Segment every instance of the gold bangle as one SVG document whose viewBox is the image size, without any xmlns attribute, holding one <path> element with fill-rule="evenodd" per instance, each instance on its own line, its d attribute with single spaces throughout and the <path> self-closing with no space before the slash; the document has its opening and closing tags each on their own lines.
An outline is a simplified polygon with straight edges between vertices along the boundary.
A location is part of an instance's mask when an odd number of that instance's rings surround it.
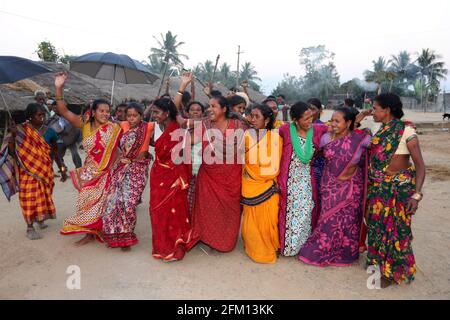
<svg viewBox="0 0 450 320">
<path fill-rule="evenodd" d="M 423 199 L 423 194 L 421 192 L 418 192 L 414 193 L 411 197 L 411 199 L 413 199 L 419 202 Z"/>
<path fill-rule="evenodd" d="M 63 101 L 64 99 L 64 97 L 62 96 L 60 97 L 55 97 L 55 100 L 58 101 Z"/>
</svg>

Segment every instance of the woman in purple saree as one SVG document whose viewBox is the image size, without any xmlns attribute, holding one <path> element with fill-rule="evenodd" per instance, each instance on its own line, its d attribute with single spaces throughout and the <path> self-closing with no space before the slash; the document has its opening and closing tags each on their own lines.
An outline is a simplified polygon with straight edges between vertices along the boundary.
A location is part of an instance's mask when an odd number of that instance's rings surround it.
<svg viewBox="0 0 450 320">
<path fill-rule="evenodd" d="M 357 111 L 343 106 L 334 112 L 331 125 L 333 130 L 322 136 L 320 146 L 323 151 L 325 162 L 321 183 L 321 211 L 317 226 L 308 240 L 300 250 L 299 259 L 305 263 L 320 266 L 346 266 L 351 264 L 359 258 L 359 245 L 365 199 L 367 168 L 367 148 L 370 144 L 371 136 L 362 131 L 353 129 Z"/>
</svg>

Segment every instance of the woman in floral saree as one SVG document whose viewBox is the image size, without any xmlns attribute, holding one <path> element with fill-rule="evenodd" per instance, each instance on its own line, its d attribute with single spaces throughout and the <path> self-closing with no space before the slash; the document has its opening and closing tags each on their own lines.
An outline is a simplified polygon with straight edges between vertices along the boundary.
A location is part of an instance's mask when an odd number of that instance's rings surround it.
<svg viewBox="0 0 450 320">
<path fill-rule="evenodd" d="M 83 167 L 70 172 L 75 188 L 79 191 L 76 214 L 65 219 L 63 226 L 60 232 L 62 235 L 85 234 L 84 238 L 77 242 L 78 245 L 83 245 L 96 239 L 103 243 L 102 230 L 102 216 L 104 212 L 111 178 L 111 171 L 118 156 L 117 152 L 122 130 L 119 125 L 110 122 L 110 106 L 108 102 L 100 99 L 93 102 L 92 111 L 89 122 L 83 122 L 81 118 L 68 110 L 63 98 L 63 87 L 68 75 L 59 72 L 55 79 L 57 107 L 58 113 L 76 127 L 82 129 L 83 140 L 82 144 L 87 156 Z"/>
<path fill-rule="evenodd" d="M 151 169 L 150 176 L 150 213 L 152 228 L 153 258 L 165 261 L 174 261 L 183 259 L 186 251 L 186 244 L 191 240 L 191 228 L 189 218 L 189 210 L 187 194 L 189 187 L 189 181 L 191 174 L 191 166 L 184 163 L 174 164 L 173 150 L 181 142 L 172 140 L 172 134 L 176 134 L 180 127 L 176 120 L 177 110 L 174 104 L 170 99 L 164 98 L 155 101 L 153 108 L 153 117 L 159 125 L 164 125 L 164 130 L 162 134 L 155 143 L 155 160 Z"/>
<path fill-rule="evenodd" d="M 353 130 L 357 112 L 346 107 L 336 109 L 332 117 L 331 124 L 332 131 L 323 135 L 320 146 L 323 151 L 325 161 L 321 184 L 321 212 L 318 221 L 318 225 L 306 243 L 300 250 L 299 259 L 306 263 L 319 266 L 345 266 L 351 264 L 359 258 L 359 244 L 365 201 L 367 148 L 370 144 L 371 136 L 363 132 L 357 132 Z"/>
<path fill-rule="evenodd" d="M 244 241 L 245 251 L 250 258 L 256 262 L 263 263 L 275 263 L 277 258 L 277 251 L 279 247 L 278 219 L 279 199 L 279 190 L 276 183 L 276 179 L 278 175 L 281 155 L 282 141 L 277 131 L 273 129 L 275 119 L 273 111 L 266 105 L 254 105 L 251 111 L 251 124 L 252 128 L 247 131 L 245 137 L 245 161 L 242 178 L 242 189 L 241 204 L 243 204 L 243 213 L 242 236 Z"/>
<path fill-rule="evenodd" d="M 143 192 L 147 183 L 149 174 L 150 155 L 148 152 L 150 139 L 153 134 L 154 124 L 142 121 L 143 109 L 140 105 L 131 102 L 126 109 L 126 121 L 120 122 L 124 133 L 120 141 L 120 148 L 122 152 L 122 156 L 119 163 L 113 170 L 107 201 L 106 210 L 103 216 L 103 237 L 108 246 L 113 248 L 120 247 L 125 251 L 139 242 L 134 232 L 136 222 L 136 208 L 140 201 Z"/>
<path fill-rule="evenodd" d="M 320 124 L 312 124 L 312 112 L 307 104 L 303 102 L 298 102 L 291 107 L 290 114 L 293 120 L 291 124 L 284 125 L 279 130 L 280 135 L 283 139 L 283 148 L 280 167 L 280 174 L 278 178 L 278 185 L 280 189 L 280 210 L 279 214 L 280 252 L 283 256 L 296 256 L 316 225 L 318 217 L 317 192 L 315 176 L 312 165 L 319 152 L 321 136 L 328 131 L 328 126 Z"/>
<path fill-rule="evenodd" d="M 423 196 L 421 192 L 425 177 L 425 166 L 420 149 L 417 135 L 413 127 L 400 120 L 403 116 L 401 99 L 395 94 L 388 93 L 377 96 L 374 100 L 373 118 L 375 122 L 381 122 L 382 126 L 372 139 L 368 173 L 369 183 L 368 182 L 367 227 L 368 245 L 367 264 L 379 267 L 382 278 L 382 287 L 395 283 L 410 282 L 414 279 L 416 272 L 416 265 L 412 247 L 413 238 L 411 228 L 412 215 L 414 215 Z M 415 166 L 409 162 L 411 157 Z"/>
</svg>

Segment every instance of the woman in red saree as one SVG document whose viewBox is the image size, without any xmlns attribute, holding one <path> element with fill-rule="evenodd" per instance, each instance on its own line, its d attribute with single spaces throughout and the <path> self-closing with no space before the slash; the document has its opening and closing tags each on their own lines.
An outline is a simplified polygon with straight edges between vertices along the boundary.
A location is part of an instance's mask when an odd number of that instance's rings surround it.
<svg viewBox="0 0 450 320">
<path fill-rule="evenodd" d="M 142 121 L 143 109 L 140 105 L 131 102 L 126 108 L 125 116 L 127 120 L 120 123 L 124 133 L 120 141 L 120 147 L 122 152 L 122 156 L 119 163 L 113 170 L 110 187 L 108 191 L 108 198 L 105 212 L 103 216 L 103 237 L 108 246 L 112 248 L 120 247 L 125 251 L 129 250 L 132 246 L 139 242 L 134 232 L 137 218 L 136 215 L 136 207 L 140 202 L 142 194 L 148 181 L 150 158 L 148 151 L 151 136 L 153 135 L 154 123 L 149 123 Z"/>
<path fill-rule="evenodd" d="M 238 161 L 239 148 L 243 146 L 243 137 L 248 125 L 240 120 L 229 118 L 229 107 L 224 97 L 215 97 L 210 100 L 210 119 L 202 121 L 203 145 L 202 149 L 203 155 L 203 161 L 198 172 L 193 213 L 193 239 L 189 246 L 191 249 L 197 242 L 201 241 L 213 249 L 222 252 L 231 252 L 235 247 L 239 233 L 241 218 L 241 206 L 240 202 L 242 178 L 242 162 Z"/>
<path fill-rule="evenodd" d="M 104 212 L 111 178 L 111 171 L 117 158 L 118 145 L 122 134 L 122 130 L 119 125 L 110 122 L 110 104 L 104 100 L 96 100 L 93 104 L 89 122 L 83 122 L 81 118 L 68 110 L 63 98 L 63 87 L 68 75 L 59 72 L 55 79 L 57 107 L 58 113 L 76 127 L 82 129 L 83 140 L 82 144 L 87 156 L 83 167 L 71 172 L 71 176 L 75 187 L 79 192 L 77 203 L 77 212 L 72 216 L 66 218 L 60 232 L 62 235 L 85 234 L 84 238 L 77 242 L 78 245 L 83 245 L 96 239 L 103 243 L 102 230 L 102 216 Z"/>
<path fill-rule="evenodd" d="M 192 239 L 188 246 L 189 250 L 201 241 L 214 250 L 221 252 L 229 252 L 234 249 L 238 238 L 241 220 L 241 206 L 240 202 L 242 179 L 242 171 L 244 160 L 239 153 L 244 146 L 243 139 L 245 130 L 249 127 L 247 123 L 239 119 L 232 119 L 228 100 L 222 96 L 210 98 L 207 118 L 195 122 L 179 119 L 180 123 L 189 127 L 195 126 L 194 134 L 202 139 L 202 160 L 196 181 L 194 206 L 192 214 L 192 224 L 193 230 Z M 179 92 L 183 92 L 192 80 L 192 73 L 187 73 L 182 76 L 182 81 Z"/>
<path fill-rule="evenodd" d="M 175 164 L 172 157 L 174 148 L 181 142 L 172 140 L 171 135 L 181 128 L 176 120 L 177 110 L 174 104 L 170 99 L 164 98 L 155 101 L 153 108 L 153 117 L 156 121 L 158 125 L 161 125 L 165 128 L 162 134 L 155 143 L 155 160 L 151 169 L 150 176 L 150 213 L 152 228 L 153 257 L 165 261 L 174 261 L 183 259 L 186 251 L 186 245 L 191 239 L 191 228 L 189 218 L 189 210 L 187 194 L 189 187 L 189 181 L 191 174 L 191 167 L 185 163 Z"/>
</svg>

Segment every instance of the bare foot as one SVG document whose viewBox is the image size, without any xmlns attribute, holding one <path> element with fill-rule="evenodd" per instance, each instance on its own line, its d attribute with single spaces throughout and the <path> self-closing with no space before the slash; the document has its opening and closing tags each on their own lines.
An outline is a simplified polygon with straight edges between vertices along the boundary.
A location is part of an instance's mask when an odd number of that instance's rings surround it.
<svg viewBox="0 0 450 320">
<path fill-rule="evenodd" d="M 27 228 L 27 230 L 26 235 L 28 239 L 33 240 L 37 240 L 42 239 L 42 236 L 38 233 L 36 231 L 32 226 L 31 228 Z"/>
<path fill-rule="evenodd" d="M 131 251 L 131 247 L 129 246 L 125 246 L 127 247 L 121 247 L 121 250 L 125 252 L 127 252 Z"/>
<path fill-rule="evenodd" d="M 45 224 L 44 221 L 39 222 L 37 223 L 40 230 L 41 230 L 45 229 L 49 226 Z"/>
<path fill-rule="evenodd" d="M 76 246 L 82 246 L 87 244 L 95 240 L 94 236 L 89 234 L 88 234 L 80 240 L 75 243 Z"/>
</svg>

